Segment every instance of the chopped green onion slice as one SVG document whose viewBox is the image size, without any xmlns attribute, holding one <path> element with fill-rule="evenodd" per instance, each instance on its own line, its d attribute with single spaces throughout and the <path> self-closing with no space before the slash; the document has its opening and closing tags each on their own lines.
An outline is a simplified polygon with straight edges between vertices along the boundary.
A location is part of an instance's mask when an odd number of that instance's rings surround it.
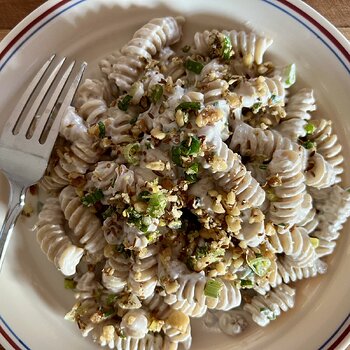
<svg viewBox="0 0 350 350">
<path fill-rule="evenodd" d="M 150 198 L 151 193 L 148 191 L 144 191 L 140 192 L 138 196 L 139 198 L 140 199 L 146 202 L 148 202 Z"/>
<path fill-rule="evenodd" d="M 185 179 L 188 183 L 192 184 L 198 181 L 198 179 L 197 174 L 185 174 Z"/>
<path fill-rule="evenodd" d="M 172 159 L 175 164 L 179 166 L 182 166 L 182 157 L 195 156 L 199 153 L 201 147 L 201 143 L 200 139 L 196 136 L 190 136 L 189 138 L 181 142 L 182 143 L 178 146 L 174 146 L 172 149 Z M 193 172 L 198 165 L 191 164 L 194 168 L 192 170 Z"/>
<path fill-rule="evenodd" d="M 99 132 L 99 136 L 100 138 L 104 138 L 105 136 L 106 131 L 105 129 L 105 125 L 101 120 L 99 123 L 98 121 Z"/>
<path fill-rule="evenodd" d="M 217 280 L 211 279 L 207 281 L 204 291 L 205 296 L 214 298 L 218 298 L 220 294 L 221 290 L 223 286 L 222 282 Z"/>
<path fill-rule="evenodd" d="M 127 111 L 128 108 L 131 100 L 132 100 L 132 96 L 128 95 L 126 95 L 123 99 L 118 102 L 118 108 L 123 111 Z"/>
<path fill-rule="evenodd" d="M 222 40 L 222 55 L 221 53 L 222 58 L 226 60 L 230 59 L 233 53 L 232 48 L 232 44 L 230 39 L 228 36 L 224 36 L 224 37 Z"/>
<path fill-rule="evenodd" d="M 200 110 L 201 106 L 201 103 L 199 102 L 182 102 L 175 108 L 175 112 L 178 110 L 180 110 L 184 112 L 195 111 L 196 111 Z"/>
<path fill-rule="evenodd" d="M 126 160 L 129 164 L 135 165 L 138 163 L 138 159 L 136 156 L 136 154 L 140 151 L 140 147 L 141 148 L 139 143 L 128 144 L 124 149 L 123 154 Z"/>
<path fill-rule="evenodd" d="M 163 94 L 163 86 L 159 84 L 156 84 L 153 89 L 150 97 L 152 102 L 155 103 L 157 103 L 161 98 Z"/>
<path fill-rule="evenodd" d="M 185 45 L 182 49 L 183 52 L 186 53 L 190 51 L 191 50 L 191 46 L 187 45 Z"/>
<path fill-rule="evenodd" d="M 202 70 L 204 67 L 204 65 L 200 62 L 189 59 L 185 62 L 185 68 L 190 71 L 195 73 L 196 74 L 200 74 Z"/>
<path fill-rule="evenodd" d="M 240 283 L 242 287 L 248 287 L 246 288 L 253 287 L 253 281 L 249 280 L 240 280 Z"/>
<path fill-rule="evenodd" d="M 262 170 L 266 170 L 268 166 L 267 164 L 262 164 L 258 166 L 260 167 L 259 168 Z"/>
<path fill-rule="evenodd" d="M 181 148 L 180 146 L 178 147 L 173 147 L 171 152 L 172 160 L 176 165 L 181 166 L 182 163 L 181 158 Z"/>
<path fill-rule="evenodd" d="M 75 288 L 77 284 L 73 279 L 65 278 L 64 281 L 64 288 L 67 289 L 75 289 Z"/>
<path fill-rule="evenodd" d="M 102 213 L 102 217 L 104 220 L 107 219 L 107 218 L 112 216 L 115 212 L 114 208 L 111 206 L 109 207 Z"/>
<path fill-rule="evenodd" d="M 86 195 L 85 196 L 81 198 L 81 201 L 84 206 L 89 206 L 93 205 L 98 202 L 104 197 L 103 192 L 99 189 L 96 190 L 96 191 Z"/>
<path fill-rule="evenodd" d="M 164 215 L 166 206 L 167 206 L 167 199 L 165 195 L 161 192 L 157 192 L 159 193 L 154 193 L 149 196 L 149 200 L 147 210 L 147 214 L 154 218 L 158 218 Z"/>
<path fill-rule="evenodd" d="M 318 248 L 319 244 L 319 239 L 315 237 L 311 237 L 309 238 L 310 242 L 315 249 Z"/>
<path fill-rule="evenodd" d="M 304 142 L 302 145 L 303 147 L 307 149 L 311 149 L 315 148 L 315 143 L 311 141 L 307 140 L 309 141 Z"/>
<path fill-rule="evenodd" d="M 274 312 L 267 308 L 260 308 L 260 313 L 261 313 L 265 316 L 270 320 L 275 320 L 276 318 L 276 314 L 275 316 Z"/>
<path fill-rule="evenodd" d="M 262 106 L 262 102 L 258 102 L 254 104 L 253 104 L 252 108 L 254 112 L 257 112 Z"/>
<path fill-rule="evenodd" d="M 129 123 L 132 125 L 135 125 L 138 119 L 138 116 L 134 116 L 130 121 Z"/>
<path fill-rule="evenodd" d="M 267 258 L 261 257 L 260 257 L 250 260 L 247 261 L 248 264 L 255 274 L 256 274 L 260 277 L 262 277 L 266 275 L 271 265 L 271 261 Z"/>
<path fill-rule="evenodd" d="M 307 134 L 310 135 L 314 133 L 316 129 L 315 125 L 311 123 L 309 123 L 305 125 L 304 128 Z"/>
<path fill-rule="evenodd" d="M 285 78 L 285 81 L 286 87 L 290 87 L 292 85 L 296 82 L 296 66 L 294 63 L 287 66 L 283 69 L 282 76 L 286 77 Z"/>
<path fill-rule="evenodd" d="M 103 312 L 103 317 L 106 318 L 110 317 L 111 316 L 115 313 L 115 310 L 114 309 L 110 309 Z"/>
<path fill-rule="evenodd" d="M 196 136 L 192 136 L 185 140 L 181 143 L 182 149 L 182 154 L 186 156 L 192 156 L 197 154 L 198 153 L 199 153 L 201 147 L 201 143 L 198 137 Z"/>
<path fill-rule="evenodd" d="M 190 175 L 193 174 L 198 174 L 199 170 L 199 163 L 194 163 L 192 164 L 187 168 L 185 172 Z"/>
<path fill-rule="evenodd" d="M 119 297 L 115 294 L 112 294 L 108 295 L 108 296 L 106 300 L 107 305 L 112 305 L 117 301 L 115 300 Z"/>
</svg>

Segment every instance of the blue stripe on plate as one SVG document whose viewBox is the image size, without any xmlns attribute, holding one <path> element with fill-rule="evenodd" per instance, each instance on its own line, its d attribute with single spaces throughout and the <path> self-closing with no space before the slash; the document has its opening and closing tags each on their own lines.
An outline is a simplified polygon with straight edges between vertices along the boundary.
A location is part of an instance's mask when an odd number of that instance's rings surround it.
<svg viewBox="0 0 350 350">
<path fill-rule="evenodd" d="M 325 40 L 315 31 L 300 19 L 295 15 L 287 11 L 287 10 L 280 6 L 268 0 L 260 0 L 262 1 L 269 4 L 285 13 L 296 20 L 298 22 L 303 26 L 305 27 L 315 35 L 325 46 L 329 48 L 341 63 L 350 75 L 350 68 L 342 59 L 338 54 L 335 49 L 334 49 L 328 44 L 326 40 Z"/>
<path fill-rule="evenodd" d="M 1 316 L 0 314 L 0 320 L 9 331 L 22 346 L 27 350 L 31 350 L 15 333 L 12 329 Z"/>
</svg>

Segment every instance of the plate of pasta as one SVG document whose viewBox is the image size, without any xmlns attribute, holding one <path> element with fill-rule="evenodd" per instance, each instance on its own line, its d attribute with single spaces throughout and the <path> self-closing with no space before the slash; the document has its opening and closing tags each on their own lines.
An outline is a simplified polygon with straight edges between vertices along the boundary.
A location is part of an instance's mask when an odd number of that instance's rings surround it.
<svg viewBox="0 0 350 350">
<path fill-rule="evenodd" d="M 1 121 L 16 104 L 16 99 L 42 61 L 53 52 L 87 62 L 89 67 L 74 100 L 62 120 L 60 132 L 45 174 L 38 184 L 30 188 L 23 214 L 18 222 L 0 278 L 0 344 L 7 349 L 97 349 L 101 347 L 120 350 L 257 349 L 345 349 L 349 340 L 349 243 L 347 219 L 350 215 L 348 115 L 349 107 L 350 44 L 322 17 L 302 2 L 268 0 L 204 2 L 197 0 L 172 2 L 139 0 L 61 1 L 48 1 L 16 27 L 0 45 L 0 86 L 6 86 L 0 98 Z M 6 193 L 2 193 L 1 214 L 5 212 Z"/>
</svg>

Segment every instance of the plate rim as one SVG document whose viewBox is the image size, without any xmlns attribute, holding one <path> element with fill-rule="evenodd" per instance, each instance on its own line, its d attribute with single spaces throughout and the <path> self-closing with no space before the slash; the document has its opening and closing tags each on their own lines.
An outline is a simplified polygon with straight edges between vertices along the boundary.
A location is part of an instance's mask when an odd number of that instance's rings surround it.
<svg viewBox="0 0 350 350">
<path fill-rule="evenodd" d="M 20 22 L 4 37 L 0 43 L 0 72 L 26 41 L 28 41 L 35 33 L 62 13 L 79 4 L 88 0 L 48 0 L 29 14 Z M 314 34 L 318 31 L 330 41 L 341 53 L 347 63 L 343 61 L 331 47 L 323 40 L 326 45 L 338 58 L 350 75 L 350 42 L 331 22 L 309 5 L 301 0 L 259 0 L 283 10 L 281 5 L 286 7 L 295 14 L 294 18 L 303 24 L 296 16 L 300 16 L 314 27 L 316 27 Z M 318 350 L 334 350 L 344 346 L 344 350 L 350 343 L 350 312 L 346 318 Z M 11 349 L 30 349 L 15 333 L 0 315 L 0 344 L 4 346 L 12 345 Z M 59 10 L 59 12 L 50 17 L 51 14 Z M 8 343 L 2 344 L 4 339 Z"/>
</svg>

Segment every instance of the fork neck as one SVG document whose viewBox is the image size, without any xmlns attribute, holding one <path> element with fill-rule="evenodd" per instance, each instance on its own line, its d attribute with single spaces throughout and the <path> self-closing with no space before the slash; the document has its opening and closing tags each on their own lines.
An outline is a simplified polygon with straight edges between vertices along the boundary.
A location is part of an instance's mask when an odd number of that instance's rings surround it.
<svg viewBox="0 0 350 350">
<path fill-rule="evenodd" d="M 12 233 L 16 220 L 22 209 L 24 205 L 25 201 L 26 188 L 20 185 L 16 182 L 12 180 L 9 180 L 10 188 L 10 195 L 8 209 L 6 216 L 0 231 L 0 272 L 4 259 L 5 255 Z"/>
</svg>

